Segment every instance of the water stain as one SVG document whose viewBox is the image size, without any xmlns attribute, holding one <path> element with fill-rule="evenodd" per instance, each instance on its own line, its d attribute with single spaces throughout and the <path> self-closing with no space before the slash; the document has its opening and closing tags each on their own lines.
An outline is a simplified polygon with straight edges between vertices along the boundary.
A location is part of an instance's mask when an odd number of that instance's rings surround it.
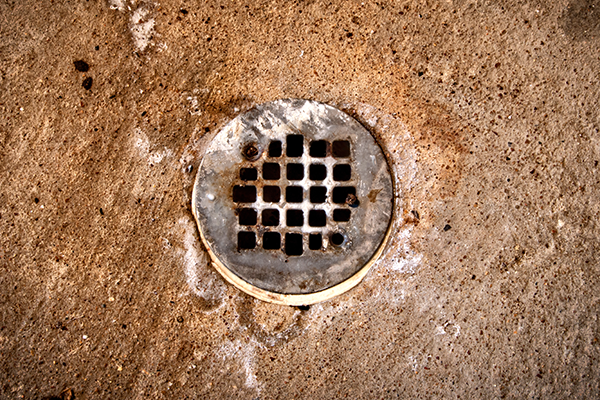
<svg viewBox="0 0 600 400">
<path fill-rule="evenodd" d="M 258 342 L 269 346 L 273 346 L 282 342 L 287 342 L 299 336 L 303 332 L 305 325 L 304 317 L 308 310 L 300 309 L 296 307 L 282 306 L 264 302 L 254 299 L 246 295 L 240 295 L 235 304 L 236 310 L 239 316 L 239 323 L 242 327 L 246 328 L 251 335 L 255 337 Z"/>
<path fill-rule="evenodd" d="M 566 34 L 570 36 L 573 40 L 582 41 L 600 38 L 600 0 L 572 0 L 567 7 L 561 18 L 562 27 Z"/>
</svg>

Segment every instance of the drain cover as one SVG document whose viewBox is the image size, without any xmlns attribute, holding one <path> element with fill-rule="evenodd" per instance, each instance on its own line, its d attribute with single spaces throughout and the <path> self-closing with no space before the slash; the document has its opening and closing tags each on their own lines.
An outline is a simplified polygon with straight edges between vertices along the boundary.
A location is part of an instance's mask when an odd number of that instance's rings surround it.
<svg viewBox="0 0 600 400">
<path fill-rule="evenodd" d="M 382 151 L 368 131 L 355 120 L 336 108 L 308 100 L 279 100 L 258 106 L 234 119 L 217 134 L 210 144 L 203 159 L 195 182 L 192 205 L 202 238 L 213 259 L 214 265 L 227 280 L 244 291 L 260 299 L 277 303 L 295 305 L 312 304 L 345 292 L 360 281 L 382 249 L 392 217 L 393 186 L 387 163 Z"/>
</svg>

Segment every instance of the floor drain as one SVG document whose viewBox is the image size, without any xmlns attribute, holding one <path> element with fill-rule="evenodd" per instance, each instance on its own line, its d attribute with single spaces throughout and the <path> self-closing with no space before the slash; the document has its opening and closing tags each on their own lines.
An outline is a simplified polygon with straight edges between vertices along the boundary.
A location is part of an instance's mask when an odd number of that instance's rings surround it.
<svg viewBox="0 0 600 400">
<path fill-rule="evenodd" d="M 279 100 L 258 106 L 234 119 L 218 133 L 209 145 L 198 172 L 193 195 L 193 209 L 203 241 L 210 253 L 216 267 L 227 280 L 244 291 L 260 299 L 283 304 L 304 305 L 318 302 L 347 291 L 362 279 L 383 248 L 392 216 L 393 185 L 387 162 L 379 146 L 369 132 L 350 116 L 333 107 L 307 100 Z"/>
</svg>

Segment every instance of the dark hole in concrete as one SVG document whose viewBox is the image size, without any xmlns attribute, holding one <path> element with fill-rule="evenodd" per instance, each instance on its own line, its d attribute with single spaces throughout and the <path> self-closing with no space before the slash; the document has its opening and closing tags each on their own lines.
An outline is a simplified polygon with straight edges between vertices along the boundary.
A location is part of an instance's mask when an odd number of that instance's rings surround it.
<svg viewBox="0 0 600 400">
<path fill-rule="evenodd" d="M 309 249 L 312 250 L 320 250 L 322 247 L 322 236 L 319 232 L 315 234 L 310 234 L 309 237 Z"/>
<path fill-rule="evenodd" d="M 286 153 L 288 157 L 298 157 L 302 156 L 303 152 L 303 143 L 304 137 L 301 135 L 288 135 L 286 139 Z"/>
<path fill-rule="evenodd" d="M 327 155 L 328 142 L 324 140 L 318 140 L 316 141 L 312 141 L 310 145 L 309 155 L 312 157 L 321 158 L 326 157 Z"/>
<path fill-rule="evenodd" d="M 266 163 L 264 164 L 263 165 L 263 179 L 268 180 L 276 180 L 280 179 L 280 168 L 279 164 L 275 163 Z"/>
<path fill-rule="evenodd" d="M 335 209 L 333 213 L 333 220 L 337 222 L 346 222 L 350 220 L 351 212 L 350 210 L 346 209 Z"/>
<path fill-rule="evenodd" d="M 89 64 L 86 62 L 82 60 L 77 60 L 73 62 L 76 70 L 80 72 L 87 72 L 89 69 Z"/>
<path fill-rule="evenodd" d="M 254 249 L 256 246 L 256 237 L 254 232 L 238 232 L 238 250 L 247 249 Z"/>
<path fill-rule="evenodd" d="M 240 171 L 240 178 L 245 181 L 253 181 L 257 179 L 257 170 L 254 168 L 241 168 Z"/>
<path fill-rule="evenodd" d="M 93 78 L 92 77 L 88 77 L 84 79 L 82 83 L 83 88 L 87 89 L 85 90 L 90 90 L 92 86 L 93 82 Z"/>
<path fill-rule="evenodd" d="M 303 225 L 303 211 L 301 210 L 287 210 L 286 215 L 286 220 L 287 226 L 292 226 L 294 227 Z"/>
<path fill-rule="evenodd" d="M 319 164 L 311 164 L 309 167 L 309 178 L 314 181 L 321 181 L 325 179 L 327 175 L 327 170 L 325 165 Z"/>
<path fill-rule="evenodd" d="M 332 198 L 333 202 L 338 204 L 342 204 L 346 202 L 346 198 L 350 195 L 356 196 L 356 189 L 353 187 L 336 187 L 333 189 Z"/>
<path fill-rule="evenodd" d="M 302 234 L 294 233 L 286 233 L 285 240 L 285 253 L 289 256 L 298 256 L 302 255 L 303 251 Z"/>
<path fill-rule="evenodd" d="M 310 210 L 309 212 L 308 223 L 309 221 L 309 226 L 316 227 L 322 227 L 326 225 L 326 214 L 324 210 Z"/>
<path fill-rule="evenodd" d="M 281 245 L 281 238 L 280 233 L 276 232 L 265 232 L 263 235 L 263 248 L 269 250 L 275 250 L 280 249 Z"/>
<path fill-rule="evenodd" d="M 304 178 L 304 165 L 302 164 L 288 164 L 287 167 L 287 179 L 290 180 L 296 181 L 301 180 Z"/>
<path fill-rule="evenodd" d="M 282 153 L 282 145 L 281 141 L 276 140 L 278 141 L 271 141 L 269 146 L 268 153 L 269 157 L 280 157 Z"/>
<path fill-rule="evenodd" d="M 278 226 L 279 224 L 279 210 L 275 209 L 266 209 L 262 211 L 262 224 L 265 226 Z"/>
<path fill-rule="evenodd" d="M 299 186 L 290 186 L 286 187 L 286 201 L 290 203 L 301 203 L 303 200 L 303 188 Z"/>
<path fill-rule="evenodd" d="M 277 186 L 265 186 L 263 189 L 263 200 L 266 202 L 276 203 L 279 202 L 281 194 L 280 192 L 280 188 Z"/>
<path fill-rule="evenodd" d="M 239 186 L 237 185 L 233 187 L 233 201 L 243 203 L 251 203 L 255 202 L 257 197 L 256 190 L 256 186 Z"/>
<path fill-rule="evenodd" d="M 338 246 L 342 245 L 343 244 L 345 239 L 344 237 L 345 236 L 340 233 L 336 233 L 338 232 L 332 234 L 330 240 L 333 245 Z"/>
<path fill-rule="evenodd" d="M 242 225 L 248 226 L 252 225 L 256 225 L 257 221 L 257 213 L 255 209 L 247 208 L 242 208 L 239 212 L 239 224 Z"/>
<path fill-rule="evenodd" d="M 322 186 L 314 186 L 310 188 L 309 198 L 310 196 L 310 202 L 316 204 L 325 203 L 326 199 L 327 188 Z"/>
<path fill-rule="evenodd" d="M 334 166 L 333 171 L 333 177 L 334 181 L 346 181 L 350 180 L 351 176 L 351 166 L 348 164 L 339 164 Z"/>
<path fill-rule="evenodd" d="M 338 141 L 333 141 L 332 146 L 332 153 L 333 157 L 338 158 L 346 158 L 350 156 L 350 142 L 345 140 L 336 140 Z"/>
</svg>

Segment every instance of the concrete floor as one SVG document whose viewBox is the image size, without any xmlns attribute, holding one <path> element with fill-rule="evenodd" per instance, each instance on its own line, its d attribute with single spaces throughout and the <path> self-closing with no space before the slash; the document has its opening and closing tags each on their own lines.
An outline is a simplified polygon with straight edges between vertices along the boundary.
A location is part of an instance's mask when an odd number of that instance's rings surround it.
<svg viewBox="0 0 600 400">
<path fill-rule="evenodd" d="M 600 1 L 476 0 L 327 2 L 318 0 L 276 1 L 36 1 L 2 1 L 0 11 L 0 398 L 241 398 L 245 399 L 388 398 L 592 398 L 600 396 L 600 280 L 599 174 L 600 146 Z M 348 293 L 305 310 L 255 301 L 225 282 L 211 267 L 190 212 L 191 188 L 204 146 L 231 118 L 261 102 L 290 97 L 316 100 L 336 106 L 356 117 L 376 136 L 393 162 L 398 200 L 392 241 L 364 281 Z M 85 73 L 74 68 L 77 59 L 90 65 Z"/>
</svg>

